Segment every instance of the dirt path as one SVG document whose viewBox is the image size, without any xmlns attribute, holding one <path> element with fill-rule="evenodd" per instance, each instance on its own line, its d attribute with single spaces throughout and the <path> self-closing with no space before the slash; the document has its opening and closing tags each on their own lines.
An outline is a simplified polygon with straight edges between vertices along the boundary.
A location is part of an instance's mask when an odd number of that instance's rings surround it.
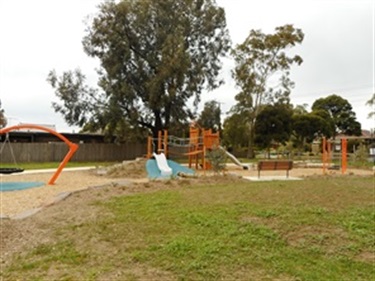
<svg viewBox="0 0 375 281">
<path fill-rule="evenodd" d="M 14 254 L 21 254 L 25 248 L 31 249 L 43 243 L 53 243 L 56 230 L 72 224 L 78 225 L 83 222 L 91 221 L 95 222 L 103 213 L 103 208 L 93 203 L 106 200 L 115 196 L 121 196 L 139 193 L 146 193 L 169 189 L 173 190 L 200 183 L 207 185 L 227 184 L 244 181 L 241 176 L 257 176 L 257 170 L 242 170 L 234 167 L 229 169 L 228 176 L 220 176 L 208 177 L 211 173 L 199 172 L 199 178 L 162 181 L 149 181 L 144 178 L 130 178 L 119 173 L 115 179 L 104 175 L 100 176 L 96 171 L 64 171 L 53 186 L 44 186 L 21 191 L 5 192 L 0 192 L 1 214 L 14 218 L 19 214 L 29 210 L 45 206 L 45 208 L 26 219 L 0 219 L 0 264 L 5 267 L 11 261 Z M 47 182 L 53 173 L 33 174 L 1 177 L 1 181 L 40 181 Z M 313 177 L 322 175 L 322 169 L 293 169 L 290 173 L 291 177 Z M 357 170 L 349 170 L 347 175 L 373 175 L 373 171 Z M 55 197 L 64 192 L 73 194 L 65 200 L 53 204 Z M 264 172 L 265 176 L 276 175 L 285 176 L 285 172 Z M 328 171 L 333 176 L 341 176 L 338 171 Z"/>
<path fill-rule="evenodd" d="M 54 185 L 44 185 L 40 187 L 26 189 L 18 191 L 0 192 L 0 200 L 1 216 L 4 217 L 6 216 L 11 217 L 29 210 L 49 205 L 58 197 L 65 193 L 73 192 L 78 190 L 82 190 L 91 187 L 107 185 L 112 185 L 121 180 L 97 175 L 94 170 L 89 170 L 87 171 L 64 171 L 57 180 Z M 43 182 L 47 183 L 53 173 L 36 173 L 34 174 L 24 174 L 8 176 L 1 176 L 0 180 L 3 182 Z"/>
<path fill-rule="evenodd" d="M 55 200 L 65 194 L 80 190 L 86 189 L 90 187 L 105 186 L 111 186 L 120 185 L 127 182 L 139 182 L 143 183 L 148 182 L 148 178 L 144 178 L 145 174 L 137 174 L 136 178 L 132 178 L 127 174 L 116 173 L 116 177 L 110 177 L 100 174 L 95 169 L 84 171 L 64 171 L 60 176 L 54 185 L 45 185 L 41 187 L 26 189 L 26 190 L 6 192 L 0 192 L 0 202 L 1 218 L 5 217 L 14 218 L 19 215 L 34 209 L 41 208 L 53 204 Z M 24 181 L 39 182 L 47 182 L 53 173 L 36 173 L 34 174 L 21 174 L 9 176 L 1 176 L 0 180 L 4 182 Z M 323 175 L 322 170 L 315 168 L 311 169 L 304 168 L 290 170 L 289 177 L 300 177 L 319 176 Z M 250 170 L 241 170 L 240 168 L 231 166 L 228 170 L 228 173 L 240 176 L 257 177 L 257 171 L 252 169 Z M 374 172 L 370 170 L 348 170 L 346 175 L 373 175 Z M 286 176 L 285 171 L 265 171 L 261 173 L 261 177 L 278 176 Z M 341 175 L 340 171 L 328 170 L 328 175 L 337 176 Z M 210 175 L 212 172 L 205 172 L 200 171 L 198 176 Z"/>
</svg>

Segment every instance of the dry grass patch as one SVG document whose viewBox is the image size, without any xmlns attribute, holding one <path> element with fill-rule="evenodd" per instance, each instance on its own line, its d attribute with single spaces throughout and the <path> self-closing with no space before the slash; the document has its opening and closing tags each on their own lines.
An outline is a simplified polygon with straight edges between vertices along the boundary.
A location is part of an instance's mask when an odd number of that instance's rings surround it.
<svg viewBox="0 0 375 281">
<path fill-rule="evenodd" d="M 17 280 L 27 276 L 32 280 L 195 280 L 258 279 L 276 280 L 370 280 L 374 278 L 373 264 L 374 242 L 374 190 L 372 177 L 324 178 L 314 178 L 298 182 L 246 182 L 230 176 L 191 179 L 156 181 L 124 187 L 119 186 L 101 189 L 92 189 L 74 194 L 62 202 L 22 221 L 2 221 L 1 233 L 2 267 L 1 277 L 7 280 Z"/>
</svg>

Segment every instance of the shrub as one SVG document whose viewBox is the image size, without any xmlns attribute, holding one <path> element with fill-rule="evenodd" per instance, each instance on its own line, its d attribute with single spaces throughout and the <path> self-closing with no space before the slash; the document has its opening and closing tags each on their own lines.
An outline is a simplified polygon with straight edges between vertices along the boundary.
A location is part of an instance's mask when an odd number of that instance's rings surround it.
<svg viewBox="0 0 375 281">
<path fill-rule="evenodd" d="M 217 173 L 223 172 L 226 168 L 227 155 L 226 154 L 224 150 L 219 147 L 213 147 L 207 154 L 207 158 L 211 165 L 214 172 Z"/>
</svg>

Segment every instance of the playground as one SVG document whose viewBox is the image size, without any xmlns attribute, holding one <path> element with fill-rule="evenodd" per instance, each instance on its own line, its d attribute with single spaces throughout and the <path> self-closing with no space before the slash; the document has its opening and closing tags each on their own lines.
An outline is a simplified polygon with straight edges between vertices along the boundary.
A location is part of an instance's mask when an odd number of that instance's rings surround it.
<svg viewBox="0 0 375 281">
<path fill-rule="evenodd" d="M 151 189 L 157 189 L 165 184 L 162 181 L 149 179 L 145 167 L 146 159 L 138 160 L 130 161 L 124 165 L 118 165 L 112 170 L 112 174 L 103 174 L 103 168 L 92 168 L 83 170 L 77 169 L 65 169 L 62 174 L 54 185 L 43 184 L 43 186 L 16 191 L 6 192 L 1 192 L 1 215 L 10 217 L 11 218 L 19 215 L 26 214 L 32 210 L 38 210 L 50 206 L 62 196 L 74 192 L 82 190 L 91 190 L 97 188 L 106 188 L 106 192 L 110 192 L 111 188 L 115 189 L 123 185 L 128 186 L 133 183 L 139 186 L 143 184 L 148 186 Z M 235 165 L 228 165 L 227 168 L 226 176 L 217 176 L 211 171 L 198 170 L 196 178 L 188 179 L 194 184 L 199 184 L 203 182 L 231 182 L 234 184 L 238 181 L 244 181 L 243 177 L 250 177 L 256 180 L 258 172 L 255 167 L 248 170 L 244 170 Z M 43 171 L 34 170 L 25 172 L 20 174 L 6 175 L 1 176 L 1 182 L 40 182 L 47 183 L 49 178 L 53 175 L 52 171 L 43 172 Z M 290 172 L 290 178 L 304 179 L 310 177 L 323 177 L 323 173 L 321 168 L 293 168 Z M 285 171 L 263 172 L 260 180 L 287 180 L 285 176 Z M 372 176 L 374 171 L 361 169 L 349 169 L 347 172 L 348 176 Z M 341 176 L 341 172 L 336 170 L 329 170 L 329 176 Z M 175 179 L 177 184 L 182 180 Z"/>
<path fill-rule="evenodd" d="M 2 154 L 8 144 L 12 156 L 16 162 L 8 135 L 10 131 L 20 129 L 35 129 L 45 131 L 56 136 L 66 143 L 70 149 L 56 170 L 42 170 L 26 171 L 22 168 L 17 167 L 9 168 L 0 167 L 1 185 L 1 217 L 19 219 L 32 215 L 49 206 L 63 200 L 75 192 L 89 189 L 128 186 L 135 184 L 144 184 L 149 187 L 156 188 L 164 185 L 157 180 L 176 180 L 188 178 L 193 180 L 195 184 L 213 181 L 218 184 L 225 180 L 234 184 L 238 181 L 268 181 L 301 180 L 307 177 L 317 176 L 354 175 L 362 176 L 373 175 L 374 172 L 370 170 L 348 169 L 346 155 L 346 139 L 342 143 L 341 169 L 330 169 L 331 146 L 335 145 L 323 139 L 322 150 L 322 168 L 312 168 L 289 160 L 265 161 L 259 161 L 258 165 L 241 163 L 237 158 L 220 145 L 219 133 L 200 128 L 193 124 L 189 127 L 189 138 L 179 138 L 169 135 L 167 130 L 160 131 L 156 138 L 149 137 L 147 144 L 147 153 L 146 157 L 117 164 L 112 167 L 100 167 L 65 169 L 66 165 L 79 147 L 60 134 L 47 128 L 30 124 L 25 124 L 18 126 L 9 127 L 0 130 L 0 134 L 6 134 L 6 138 L 1 147 Z M 231 163 L 226 164 L 224 170 L 218 171 L 210 158 L 210 153 L 214 150 L 218 151 Z M 185 165 L 172 160 L 175 156 L 179 159 L 186 159 Z M 64 176 L 60 177 L 64 169 Z M 218 176 L 219 172 L 223 176 Z"/>
<path fill-rule="evenodd" d="M 0 174 L 2 186 L 12 183 L 42 183 L 41 186 L 1 192 L 1 278 L 18 280 L 26 276 L 38 280 L 180 280 L 188 277 L 192 280 L 247 280 L 313 280 L 372 279 L 375 257 L 373 249 L 373 170 L 345 168 L 345 173 L 330 164 L 329 146 L 323 150 L 323 163 L 316 165 L 286 160 L 270 160 L 244 164 L 234 158 L 218 145 L 218 136 L 208 131 L 201 137 L 178 140 L 163 132 L 155 139 L 149 139 L 147 157 L 103 167 L 63 168 L 61 163 L 57 170 L 18 170 L 11 173 L 8 167 Z M 215 171 L 208 155 L 214 146 L 230 158 L 224 170 Z M 185 157 L 185 162 L 168 159 L 177 151 Z M 260 172 L 260 162 L 266 164 Z"/>
</svg>

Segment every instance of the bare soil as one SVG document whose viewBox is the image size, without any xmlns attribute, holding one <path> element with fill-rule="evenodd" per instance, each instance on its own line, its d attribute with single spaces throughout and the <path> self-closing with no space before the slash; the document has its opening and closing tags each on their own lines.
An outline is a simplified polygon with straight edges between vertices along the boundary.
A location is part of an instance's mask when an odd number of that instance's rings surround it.
<svg viewBox="0 0 375 281">
<path fill-rule="evenodd" d="M 151 183 L 147 177 L 144 158 L 138 160 L 126 162 L 107 168 L 100 168 L 84 171 L 64 170 L 54 185 L 46 185 L 36 188 L 32 188 L 20 191 L 0 192 L 0 214 L 2 218 L 15 218 L 24 213 L 34 209 L 46 207 L 55 203 L 62 194 L 70 193 L 95 187 L 128 185 L 130 183 L 141 183 L 151 185 L 154 187 L 161 184 L 154 180 Z M 31 174 L 0 175 L 1 182 L 43 182 L 47 183 L 53 173 L 35 173 Z M 230 175 L 229 181 L 243 177 L 257 177 L 258 173 L 255 169 L 243 170 L 236 166 L 229 166 L 225 174 Z M 289 173 L 289 177 L 293 178 L 297 177 L 301 178 L 324 175 L 322 169 L 316 168 L 298 168 L 292 169 Z M 224 177 L 215 177 L 213 172 L 197 171 L 198 178 L 192 179 L 196 182 L 219 181 L 224 181 Z M 261 178 L 274 177 L 274 176 L 281 177 L 287 176 L 285 171 L 261 171 Z M 374 175 L 374 171 L 366 170 L 353 169 L 347 171 L 346 175 Z M 327 170 L 327 175 L 332 176 L 341 176 L 341 172 L 336 170 Z"/>
<path fill-rule="evenodd" d="M 22 191 L 8 192 L 3 192 L 1 201 L 2 205 L 2 210 L 11 215 L 9 219 L 0 219 L 0 265 L 7 266 L 9 259 L 13 254 L 21 254 L 24 248 L 31 249 L 43 243 L 52 243 L 51 239 L 55 230 L 67 224 L 94 221 L 101 215 L 103 210 L 93 203 L 117 196 L 129 195 L 139 193 L 145 193 L 182 188 L 198 183 L 213 185 L 246 181 L 235 175 L 226 175 L 221 177 L 201 176 L 195 178 L 166 180 L 126 179 L 114 181 L 106 176 L 98 176 L 95 171 L 81 171 L 77 172 L 65 172 L 56 185 L 52 186 L 45 186 Z M 23 219 L 17 219 L 16 213 L 35 207 L 43 207 L 39 212 Z M 41 180 L 48 177 L 48 175 L 40 174 L 16 176 L 20 179 Z M 64 191 L 72 192 L 70 196 L 59 202 L 53 202 L 53 198 Z"/>
<path fill-rule="evenodd" d="M 166 180 L 147 180 L 143 162 L 124 164 L 122 168 L 118 167 L 108 173 L 102 169 L 98 169 L 83 171 L 64 171 L 57 180 L 55 185 L 46 185 L 21 191 L 0 192 L 1 213 L 0 226 L 0 265 L 6 265 L 9 261 L 9 257 L 16 253 L 22 253 L 23 247 L 32 248 L 42 243 L 48 243 L 55 230 L 68 223 L 91 220 L 95 221 L 97 217 L 101 215 L 102 209 L 92 203 L 113 197 L 139 193 L 154 192 L 160 190 L 176 189 L 197 184 L 217 185 L 245 181 L 241 176 L 257 176 L 257 170 L 242 170 L 238 168 L 229 168 L 225 175 L 219 177 L 211 172 L 198 172 L 197 178 L 185 178 Z M 47 182 L 53 173 L 39 173 L 35 174 L 26 174 L 7 176 L 1 176 L 0 181 L 38 181 Z M 293 169 L 290 173 L 290 177 L 299 177 L 322 176 L 322 169 Z M 347 175 L 373 175 L 374 171 L 366 170 L 349 170 Z M 262 172 L 262 176 L 277 175 L 285 176 L 285 171 L 269 172 Z M 40 210 L 34 214 L 21 219 L 19 215 L 33 209 Z M 333 176 L 340 176 L 340 171 L 328 171 Z M 62 194 L 70 194 L 62 200 L 55 200 Z"/>
</svg>

